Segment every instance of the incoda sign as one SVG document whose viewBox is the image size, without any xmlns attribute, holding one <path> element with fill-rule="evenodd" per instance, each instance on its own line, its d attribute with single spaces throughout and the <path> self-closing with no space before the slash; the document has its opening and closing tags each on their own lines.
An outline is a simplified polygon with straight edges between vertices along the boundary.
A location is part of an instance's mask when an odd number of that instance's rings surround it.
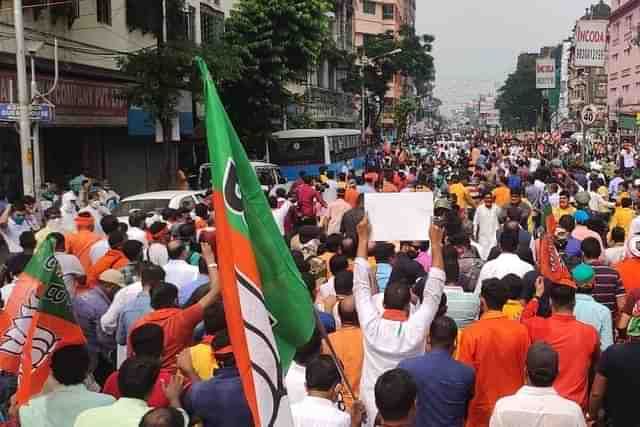
<svg viewBox="0 0 640 427">
<path fill-rule="evenodd" d="M 607 20 L 579 20 L 576 27 L 575 36 L 575 53 L 574 64 L 578 67 L 602 67 L 605 65 L 606 53 L 606 42 Z"/>
</svg>

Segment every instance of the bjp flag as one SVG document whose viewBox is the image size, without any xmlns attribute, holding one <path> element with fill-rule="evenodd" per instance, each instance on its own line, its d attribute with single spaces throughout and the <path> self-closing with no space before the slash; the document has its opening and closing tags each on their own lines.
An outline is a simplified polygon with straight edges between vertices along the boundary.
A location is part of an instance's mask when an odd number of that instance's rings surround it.
<svg viewBox="0 0 640 427">
<path fill-rule="evenodd" d="M 15 287 L 5 307 L 5 315 L 0 318 L 0 370 L 18 375 L 18 388 L 16 396 L 18 405 L 26 403 L 32 396 L 41 392 L 50 371 L 49 359 L 55 350 L 71 344 L 82 344 L 86 342 L 81 329 L 75 321 L 70 296 L 61 277 L 59 263 L 55 257 L 53 237 L 47 237 L 18 279 Z"/>
</svg>

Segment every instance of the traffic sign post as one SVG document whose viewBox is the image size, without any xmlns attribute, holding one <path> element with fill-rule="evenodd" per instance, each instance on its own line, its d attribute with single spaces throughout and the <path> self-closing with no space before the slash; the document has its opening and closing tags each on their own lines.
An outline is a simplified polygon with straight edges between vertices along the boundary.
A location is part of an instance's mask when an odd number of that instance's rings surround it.
<svg viewBox="0 0 640 427">
<path fill-rule="evenodd" d="M 595 123 L 597 115 L 597 108 L 594 104 L 590 104 L 583 107 L 580 115 L 583 129 L 583 137 L 581 150 L 582 152 L 583 161 L 586 161 L 586 153 L 587 141 L 586 134 L 587 128 Z"/>
<path fill-rule="evenodd" d="M 30 107 L 30 117 L 31 121 L 35 121 L 50 122 L 54 120 L 55 116 L 55 107 L 47 104 L 32 104 Z M 11 122 L 18 122 L 20 119 L 20 105 L 16 103 L 0 103 L 0 121 Z"/>
</svg>

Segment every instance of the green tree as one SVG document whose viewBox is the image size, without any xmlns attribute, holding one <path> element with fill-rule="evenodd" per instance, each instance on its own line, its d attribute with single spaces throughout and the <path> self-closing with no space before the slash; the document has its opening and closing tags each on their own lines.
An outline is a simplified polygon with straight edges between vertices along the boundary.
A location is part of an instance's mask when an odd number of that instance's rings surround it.
<svg viewBox="0 0 640 427">
<path fill-rule="evenodd" d="M 418 111 L 418 100 L 414 97 L 401 97 L 394 107 L 394 125 L 396 129 L 398 141 L 403 141 L 408 127 L 410 115 Z"/>
<path fill-rule="evenodd" d="M 509 75 L 504 85 L 499 89 L 496 101 L 496 107 L 500 110 L 501 122 L 503 128 L 508 129 L 531 129 L 536 126 L 537 112 L 542 104 L 542 92 L 536 88 L 535 65 L 535 55 L 521 55 L 518 61 L 518 65 L 515 71 Z"/>
<path fill-rule="evenodd" d="M 241 66 L 238 48 L 229 45 L 223 40 L 219 40 L 199 46 L 186 39 L 182 31 L 173 31 L 184 27 L 181 23 L 181 12 L 184 8 L 184 0 L 167 0 L 167 15 L 168 41 L 121 57 L 118 62 L 120 70 L 138 82 L 128 87 L 122 94 L 130 105 L 138 106 L 150 114 L 152 119 L 160 122 L 163 131 L 164 145 L 163 162 L 165 171 L 174 171 L 178 166 L 173 164 L 170 149 L 171 120 L 177 115 L 177 108 L 183 89 L 197 93 L 201 89 L 200 80 L 196 76 L 193 60 L 197 56 L 201 56 L 208 64 L 212 77 L 221 83 L 239 78 Z M 130 31 L 138 30 L 144 33 L 153 33 L 161 42 L 162 38 L 162 13 L 157 2 L 151 3 L 147 0 L 137 0 L 128 2 L 127 21 Z M 172 184 L 173 173 L 161 174 L 159 186 L 166 187 Z"/>
<path fill-rule="evenodd" d="M 411 78 L 419 96 L 427 94 L 431 83 L 435 77 L 434 61 L 431 54 L 434 37 L 430 35 L 417 35 L 414 27 L 403 25 L 397 35 L 391 31 L 366 38 L 363 49 L 359 52 L 368 58 L 376 59 L 361 66 L 355 55 L 351 56 L 350 66 L 347 71 L 347 78 L 343 83 L 343 89 L 350 92 L 359 93 L 363 83 L 371 99 L 377 100 L 377 108 L 368 104 L 366 116 L 373 130 L 377 132 L 377 127 L 385 106 L 385 96 L 396 74 Z M 391 51 L 400 49 L 400 53 L 390 55 Z M 376 110 L 375 118 L 371 118 L 373 109 Z"/>
<path fill-rule="evenodd" d="M 327 0 L 239 0 L 226 23 L 225 40 L 231 45 L 239 47 L 243 66 L 241 78 L 221 85 L 221 96 L 229 115 L 245 144 L 257 147 L 272 130 L 274 121 L 282 117 L 284 109 L 292 99 L 292 93 L 286 88 L 289 83 L 305 81 L 307 72 L 318 58 L 329 28 L 326 13 L 331 10 L 331 3 Z"/>
</svg>

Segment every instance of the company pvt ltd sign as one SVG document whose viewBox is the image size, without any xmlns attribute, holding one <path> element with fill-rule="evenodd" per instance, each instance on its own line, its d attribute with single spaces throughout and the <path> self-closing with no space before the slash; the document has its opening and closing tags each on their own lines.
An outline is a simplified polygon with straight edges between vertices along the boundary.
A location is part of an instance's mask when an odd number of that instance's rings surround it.
<svg viewBox="0 0 640 427">
<path fill-rule="evenodd" d="M 555 89 L 556 75 L 555 60 L 551 58 L 538 58 L 536 61 L 536 89 Z"/>
<path fill-rule="evenodd" d="M 606 33 L 608 21 L 604 20 L 578 20 L 575 35 L 575 65 L 578 67 L 604 67 L 606 56 Z"/>
</svg>

